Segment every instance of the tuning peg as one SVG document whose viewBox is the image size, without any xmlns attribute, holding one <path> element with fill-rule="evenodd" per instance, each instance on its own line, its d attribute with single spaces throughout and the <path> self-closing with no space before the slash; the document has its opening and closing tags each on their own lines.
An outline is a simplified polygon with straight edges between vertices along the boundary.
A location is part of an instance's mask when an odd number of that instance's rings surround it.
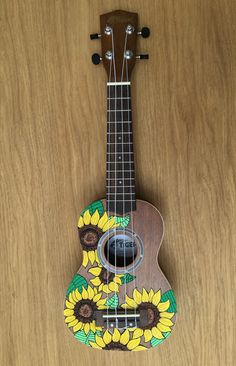
<svg viewBox="0 0 236 366">
<path fill-rule="evenodd" d="M 98 65 L 102 59 L 99 54 L 95 53 L 92 55 L 92 63 L 96 65 Z"/>
<path fill-rule="evenodd" d="M 149 55 L 147 54 L 139 54 L 141 55 L 137 55 L 136 58 L 137 59 L 141 59 L 139 60 L 144 59 L 149 59 Z"/>
<path fill-rule="evenodd" d="M 90 34 L 90 39 L 92 40 L 101 38 L 101 34 L 95 33 L 94 34 Z"/>
<path fill-rule="evenodd" d="M 148 38 L 150 35 L 150 29 L 148 27 L 144 27 L 141 29 L 142 30 L 138 32 L 137 35 L 140 35 L 144 38 Z"/>
</svg>

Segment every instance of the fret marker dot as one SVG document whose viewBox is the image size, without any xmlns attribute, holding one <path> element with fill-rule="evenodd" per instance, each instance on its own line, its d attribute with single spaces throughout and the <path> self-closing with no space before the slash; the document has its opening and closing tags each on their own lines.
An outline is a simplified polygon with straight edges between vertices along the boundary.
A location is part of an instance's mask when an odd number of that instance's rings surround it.
<svg viewBox="0 0 236 366">
<path fill-rule="evenodd" d="M 122 184 L 122 181 L 120 179 L 119 184 Z"/>
<path fill-rule="evenodd" d="M 121 159 L 121 156 L 118 156 L 119 160 Z"/>
<path fill-rule="evenodd" d="M 121 137 L 119 135 L 118 139 L 121 140 Z"/>
</svg>

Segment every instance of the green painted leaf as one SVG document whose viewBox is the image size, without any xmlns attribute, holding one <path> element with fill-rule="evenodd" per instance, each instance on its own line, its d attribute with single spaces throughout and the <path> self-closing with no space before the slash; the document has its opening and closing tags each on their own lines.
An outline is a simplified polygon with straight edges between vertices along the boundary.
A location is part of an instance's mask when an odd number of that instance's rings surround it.
<svg viewBox="0 0 236 366">
<path fill-rule="evenodd" d="M 85 330 L 81 330 L 77 332 L 74 335 L 76 339 L 80 341 L 80 342 L 85 344 L 89 346 L 90 346 L 90 341 L 95 342 L 95 333 L 94 333 L 90 330 L 88 334 L 86 335 L 84 331 Z"/>
<path fill-rule="evenodd" d="M 134 280 L 135 276 L 130 275 L 132 274 L 127 273 L 125 274 L 123 274 L 125 275 L 121 277 L 121 280 L 122 284 L 128 283 Z"/>
<path fill-rule="evenodd" d="M 160 344 L 164 342 L 163 341 L 169 337 L 171 333 L 172 332 L 165 332 L 167 333 L 163 333 L 164 339 L 158 339 L 154 337 L 152 338 L 150 342 L 151 342 L 151 346 L 154 347 L 155 347 Z"/>
<path fill-rule="evenodd" d="M 161 298 L 161 302 L 164 302 L 168 300 L 170 301 L 170 306 L 167 311 L 167 312 L 176 313 L 177 309 L 176 299 L 175 298 L 173 290 L 169 290 L 163 294 Z"/>
<path fill-rule="evenodd" d="M 115 223 L 118 224 L 119 224 L 119 226 L 124 228 L 124 227 L 128 226 L 128 225 L 130 221 L 130 216 L 128 215 L 124 217 L 115 217 Z"/>
<path fill-rule="evenodd" d="M 84 286 L 86 290 L 88 288 L 88 284 L 85 278 L 82 276 L 78 274 L 76 274 L 73 278 L 68 288 L 67 292 L 67 296 L 74 290 L 75 290 L 77 287 L 79 292 L 82 292 L 82 289 Z"/>
<path fill-rule="evenodd" d="M 90 215 L 94 215 L 93 214 L 97 209 L 98 211 L 100 216 L 103 215 L 104 211 L 104 209 L 102 201 L 98 200 L 99 201 L 95 201 L 86 207 L 85 208 L 82 212 L 81 215 L 83 215 L 88 209 L 90 213 Z"/>
<path fill-rule="evenodd" d="M 117 308 L 119 304 L 119 298 L 117 294 L 114 294 L 111 298 L 107 299 L 106 304 L 107 307 L 108 305 L 108 308 L 113 309 Z"/>
</svg>

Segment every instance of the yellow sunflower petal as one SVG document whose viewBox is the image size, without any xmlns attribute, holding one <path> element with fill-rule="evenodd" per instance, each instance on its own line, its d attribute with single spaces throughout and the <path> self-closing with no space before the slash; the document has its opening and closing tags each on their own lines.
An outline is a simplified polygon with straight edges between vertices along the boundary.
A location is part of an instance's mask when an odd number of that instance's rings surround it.
<svg viewBox="0 0 236 366">
<path fill-rule="evenodd" d="M 153 305 L 157 306 L 159 304 L 161 297 L 161 292 L 160 290 L 156 292 L 153 297 L 152 300 Z"/>
<path fill-rule="evenodd" d="M 113 332 L 112 338 L 113 342 L 118 342 L 120 339 L 120 333 L 118 329 L 116 327 Z"/>
<path fill-rule="evenodd" d="M 91 347 L 98 349 L 102 349 L 102 347 L 101 347 L 96 343 L 91 341 L 88 343 L 92 346 Z"/>
<path fill-rule="evenodd" d="M 95 337 L 96 342 L 99 347 L 104 348 L 106 345 L 104 341 L 103 342 L 103 338 L 97 335 Z"/>
<path fill-rule="evenodd" d="M 76 304 L 76 300 L 75 302 L 72 296 L 72 291 L 69 295 L 69 301 L 73 304 L 75 305 Z"/>
<path fill-rule="evenodd" d="M 174 315 L 176 313 L 162 312 L 160 314 L 161 319 L 163 317 L 164 318 L 171 319 Z"/>
<path fill-rule="evenodd" d="M 64 312 L 65 317 L 66 316 L 70 316 L 74 314 L 74 310 L 72 309 L 65 309 Z"/>
<path fill-rule="evenodd" d="M 101 283 L 99 286 L 99 289 L 98 289 L 100 293 L 102 291 L 104 284 L 105 283 Z"/>
<path fill-rule="evenodd" d="M 111 292 L 107 284 L 104 284 L 103 288 L 103 292 L 107 294 Z"/>
<path fill-rule="evenodd" d="M 74 309 L 74 304 L 70 302 L 67 300 L 66 301 L 66 307 L 69 309 Z"/>
<path fill-rule="evenodd" d="M 97 301 L 97 304 L 98 306 L 103 305 L 106 303 L 107 299 L 108 298 L 103 298 L 105 299 L 101 299 Z"/>
<path fill-rule="evenodd" d="M 69 323 L 75 320 L 76 319 L 74 315 L 72 316 L 70 316 L 65 319 L 65 322 L 68 323 Z"/>
<path fill-rule="evenodd" d="M 76 288 L 75 292 L 75 296 L 78 302 L 79 301 L 83 298 L 82 297 L 79 291 L 78 292 L 78 288 Z"/>
<path fill-rule="evenodd" d="M 93 225 L 97 225 L 100 218 L 100 216 L 98 210 L 96 210 L 93 214 L 91 218 L 91 224 Z"/>
<path fill-rule="evenodd" d="M 133 291 L 133 297 L 136 303 L 139 304 L 142 302 L 142 296 L 141 294 L 137 289 L 136 287 Z"/>
<path fill-rule="evenodd" d="M 124 309 L 132 309 L 132 306 L 130 306 L 127 304 L 123 304 L 120 306 Z"/>
<path fill-rule="evenodd" d="M 98 223 L 98 227 L 101 229 L 102 229 L 104 225 L 105 225 L 108 220 L 108 216 L 106 212 L 105 211 L 102 217 L 101 217 Z"/>
<path fill-rule="evenodd" d="M 90 323 L 90 327 L 91 331 L 95 333 L 96 332 L 96 328 L 95 321 L 94 321 Z"/>
<path fill-rule="evenodd" d="M 152 331 L 150 329 L 146 329 L 144 332 L 144 338 L 145 342 L 149 342 L 151 340 L 152 336 Z"/>
<path fill-rule="evenodd" d="M 102 310 L 107 309 L 107 306 L 105 305 L 100 305 L 96 308 L 98 308 L 98 310 Z"/>
<path fill-rule="evenodd" d="M 159 321 L 161 324 L 168 326 L 173 326 L 173 322 L 169 319 L 165 318 L 160 318 Z"/>
<path fill-rule="evenodd" d="M 88 291 L 88 299 L 90 299 L 91 300 L 94 296 L 94 291 L 91 286 L 88 286 L 87 293 Z"/>
<path fill-rule="evenodd" d="M 157 327 L 161 332 L 170 332 L 171 330 L 172 329 L 167 326 L 160 323 L 159 324 L 158 322 Z"/>
<path fill-rule="evenodd" d="M 136 302 L 131 298 L 127 295 L 126 296 L 126 303 L 132 308 L 136 308 L 137 306 Z"/>
<path fill-rule="evenodd" d="M 149 300 L 149 296 L 145 288 L 143 288 L 142 295 L 142 302 L 148 302 Z"/>
<path fill-rule="evenodd" d="M 135 339 L 133 339 L 128 342 L 127 347 L 129 350 L 133 350 L 134 349 L 138 346 L 139 346 L 141 339 L 139 338 Z"/>
<path fill-rule="evenodd" d="M 80 330 L 82 328 L 83 324 L 82 322 L 78 322 L 73 328 L 73 331 L 76 332 Z"/>
<path fill-rule="evenodd" d="M 72 293 L 72 297 L 76 304 L 78 302 L 77 297 L 75 291 L 72 291 L 71 295 Z"/>
<path fill-rule="evenodd" d="M 121 334 L 120 339 L 120 343 L 124 345 L 126 345 L 128 343 L 129 339 L 129 330 L 127 329 Z"/>
<path fill-rule="evenodd" d="M 86 210 L 83 216 L 83 220 L 85 225 L 89 225 L 91 221 L 91 216 L 88 208 L 87 212 Z"/>
<path fill-rule="evenodd" d="M 118 284 L 119 285 L 123 284 L 122 283 L 121 279 L 118 275 L 114 277 L 113 282 Z"/>
<path fill-rule="evenodd" d="M 157 309 L 161 312 L 168 310 L 168 309 L 170 305 L 170 301 L 168 300 L 165 302 L 160 302 L 157 307 L 159 308 Z"/>
<path fill-rule="evenodd" d="M 90 325 L 91 324 L 87 323 L 83 326 L 85 327 L 83 328 L 86 335 L 87 335 L 90 329 Z"/>
<path fill-rule="evenodd" d="M 109 331 L 108 332 L 108 328 L 104 333 L 103 338 L 103 342 L 104 340 L 105 344 L 109 344 L 111 342 L 112 338 L 112 337 Z"/>
<path fill-rule="evenodd" d="M 153 289 L 152 288 L 149 292 L 149 302 L 152 302 L 152 300 L 154 293 Z"/>
<path fill-rule="evenodd" d="M 98 253 L 96 249 L 95 251 L 95 260 L 99 265 L 100 263 L 100 261 L 98 257 Z"/>
<path fill-rule="evenodd" d="M 78 222 L 78 228 L 82 228 L 84 226 L 84 222 L 82 216 L 80 216 Z"/>
<path fill-rule="evenodd" d="M 83 300 L 88 299 L 88 293 L 84 286 L 83 285 L 83 289 L 81 295 L 82 295 L 82 299 L 85 299 Z"/>
<path fill-rule="evenodd" d="M 138 328 L 136 329 L 135 330 L 133 334 L 133 338 L 137 338 L 142 336 L 144 332 L 143 331 L 142 329 Z"/>
<path fill-rule="evenodd" d="M 101 285 L 101 281 L 99 277 L 96 277 L 90 280 L 90 281 L 94 286 L 98 286 Z"/>
<path fill-rule="evenodd" d="M 97 277 L 98 276 L 99 276 L 102 270 L 102 268 L 97 266 L 97 267 L 90 268 L 88 271 L 88 272 Z"/>
<path fill-rule="evenodd" d="M 82 266 L 85 267 L 87 266 L 88 262 L 88 252 L 87 251 L 83 251 L 83 259 Z"/>
<path fill-rule="evenodd" d="M 133 351 L 138 351 L 147 350 L 147 348 L 141 345 L 137 346 L 134 350 L 133 348 Z"/>
<path fill-rule="evenodd" d="M 110 229 L 111 228 L 112 228 L 115 223 L 115 217 L 114 217 L 110 219 L 105 223 L 105 224 L 102 229 L 103 231 L 104 232 Z"/>
<path fill-rule="evenodd" d="M 95 260 L 95 253 L 93 250 L 88 252 L 88 257 L 92 265 L 94 264 Z"/>
<path fill-rule="evenodd" d="M 96 287 L 94 287 L 93 291 L 94 289 L 94 294 L 97 295 L 98 293 L 98 291 Z"/>
<path fill-rule="evenodd" d="M 100 299 L 102 295 L 102 293 L 100 293 L 96 294 L 93 298 L 93 302 L 97 303 Z"/>
<path fill-rule="evenodd" d="M 109 289 L 114 292 L 119 292 L 119 285 L 117 283 L 111 282 L 108 286 Z"/>
<path fill-rule="evenodd" d="M 157 327 L 153 327 L 152 330 L 152 334 L 155 338 L 159 339 L 163 339 L 164 337 L 161 332 Z"/>
<path fill-rule="evenodd" d="M 78 323 L 78 319 L 76 319 L 74 320 L 68 324 L 68 327 L 72 327 L 76 325 Z"/>
</svg>

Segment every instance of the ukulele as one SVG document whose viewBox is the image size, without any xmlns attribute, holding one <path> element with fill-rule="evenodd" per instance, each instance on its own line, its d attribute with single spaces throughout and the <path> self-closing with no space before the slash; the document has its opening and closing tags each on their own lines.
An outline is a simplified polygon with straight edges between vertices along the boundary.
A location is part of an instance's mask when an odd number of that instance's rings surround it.
<svg viewBox="0 0 236 366">
<path fill-rule="evenodd" d="M 91 34 L 90 39 L 101 39 L 102 57 L 95 53 L 92 57 L 93 63 L 98 64 L 102 59 L 107 75 L 107 146 L 106 179 L 106 199 L 101 199 L 92 203 L 83 210 L 78 221 L 79 238 L 83 251 L 82 265 L 70 283 L 66 294 L 64 310 L 65 323 L 76 339 L 90 347 L 102 350 L 139 351 L 156 347 L 169 337 L 176 321 L 176 303 L 173 291 L 157 263 L 156 253 L 159 249 L 162 241 L 164 228 L 161 213 L 151 204 L 135 197 L 135 182 L 131 103 L 131 75 L 136 59 L 147 59 L 148 54 L 136 56 L 136 43 L 137 35 L 141 35 L 145 38 L 149 36 L 149 29 L 145 27 L 138 31 L 138 15 L 134 13 L 118 10 L 100 16 L 101 34 Z"/>
</svg>

